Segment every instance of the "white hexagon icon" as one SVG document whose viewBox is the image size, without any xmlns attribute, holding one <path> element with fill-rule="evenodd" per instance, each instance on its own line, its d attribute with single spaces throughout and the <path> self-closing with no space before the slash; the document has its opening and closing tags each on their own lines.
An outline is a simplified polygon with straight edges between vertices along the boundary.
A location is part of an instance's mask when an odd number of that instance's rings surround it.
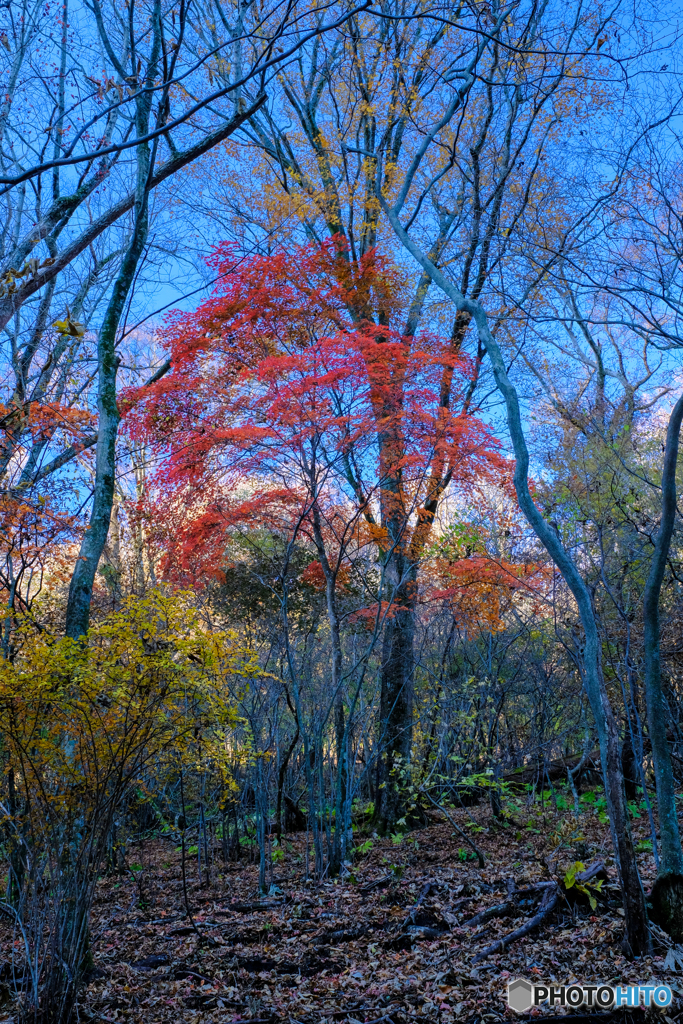
<svg viewBox="0 0 683 1024">
<path fill-rule="evenodd" d="M 517 1012 L 522 1013 L 529 1009 L 533 1003 L 533 991 L 532 986 L 529 982 L 520 979 L 513 982 L 508 985 L 508 1006 Z"/>
</svg>

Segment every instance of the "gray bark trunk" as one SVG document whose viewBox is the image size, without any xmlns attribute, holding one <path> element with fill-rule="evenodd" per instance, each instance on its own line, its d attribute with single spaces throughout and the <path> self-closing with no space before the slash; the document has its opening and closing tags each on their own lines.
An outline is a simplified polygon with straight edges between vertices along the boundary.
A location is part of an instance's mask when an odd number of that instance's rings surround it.
<svg viewBox="0 0 683 1024">
<path fill-rule="evenodd" d="M 661 683 L 659 606 L 661 591 L 676 515 L 676 472 L 681 422 L 683 418 L 683 396 L 676 403 L 669 421 L 662 475 L 662 517 L 643 598 L 645 685 L 648 724 L 655 772 L 661 841 L 661 871 L 683 873 L 683 861 L 675 798 L 672 763 L 666 736 L 669 715 Z"/>
<path fill-rule="evenodd" d="M 681 423 L 683 419 L 683 395 L 673 408 L 668 427 L 662 474 L 662 516 L 643 599 L 645 687 L 648 725 L 655 773 L 661 845 L 660 871 L 651 894 L 652 918 L 670 933 L 676 942 L 683 940 L 683 856 L 677 812 L 672 763 L 667 738 L 668 709 L 661 682 L 659 606 L 662 586 L 676 515 L 676 473 Z"/>
<path fill-rule="evenodd" d="M 86 633 L 89 625 L 90 606 L 95 575 L 108 535 L 114 495 L 116 467 L 116 442 L 120 418 L 117 403 L 117 389 L 116 382 L 119 359 L 116 353 L 117 330 L 127 297 L 133 282 L 138 263 L 146 242 L 148 230 L 148 215 L 147 194 L 146 190 L 137 214 L 132 240 L 120 270 L 98 339 L 98 437 L 96 451 L 96 474 L 92 508 L 89 525 L 84 536 L 70 585 L 66 617 L 66 635 L 77 638 Z"/>
<path fill-rule="evenodd" d="M 413 651 L 414 629 L 414 600 L 409 592 L 414 589 L 415 582 L 412 573 L 411 578 L 399 585 L 393 599 L 393 605 L 384 627 L 382 659 L 380 709 L 380 744 L 383 752 L 380 773 L 380 785 L 375 816 L 381 830 L 387 832 L 397 827 L 397 822 L 406 815 L 405 793 L 411 755 L 414 687 L 414 655 Z"/>
<path fill-rule="evenodd" d="M 133 229 L 131 238 L 114 285 L 98 338 L 98 437 L 96 451 L 96 478 L 90 521 L 84 536 L 70 585 L 66 616 L 65 635 L 78 638 L 88 631 L 92 591 L 96 572 L 108 535 L 114 494 L 116 467 L 116 442 L 120 418 L 117 403 L 117 387 L 116 382 L 119 359 L 116 352 L 117 337 L 120 320 L 147 240 L 149 227 L 149 199 L 156 146 L 144 143 L 137 147 L 137 166 Z M 161 50 L 159 0 L 155 0 L 154 37 L 146 78 L 147 86 L 153 85 Z M 138 98 L 136 106 L 136 128 L 139 138 L 148 134 L 153 92 L 150 87 Z"/>
<path fill-rule="evenodd" d="M 490 358 L 497 386 L 505 401 L 508 424 L 516 460 L 514 479 L 518 502 L 529 524 L 556 564 L 576 601 L 585 636 L 583 657 L 584 683 L 596 724 L 615 859 L 623 898 L 627 942 L 635 956 L 650 953 L 651 941 L 646 901 L 637 866 L 621 769 L 618 730 L 601 671 L 601 649 L 593 606 L 588 588 L 557 534 L 545 520 L 533 501 L 528 484 L 529 457 L 523 430 L 517 393 L 509 379 L 501 351 L 490 329 L 485 311 L 479 303 L 464 296 L 427 258 L 407 234 L 395 213 L 382 203 L 399 239 L 436 284 L 454 303 L 457 309 L 469 312 L 476 326 L 479 338 Z"/>
<path fill-rule="evenodd" d="M 337 605 L 336 587 L 338 566 L 335 568 L 330 564 L 323 535 L 318 506 L 313 507 L 314 536 L 318 553 L 325 578 L 327 611 L 330 628 L 332 652 L 332 686 L 337 766 L 334 797 L 335 801 L 335 827 L 328 868 L 330 876 L 338 875 L 347 853 L 346 804 L 348 787 L 347 744 L 347 730 L 345 722 L 344 702 L 342 688 L 343 658 L 339 615 Z"/>
</svg>

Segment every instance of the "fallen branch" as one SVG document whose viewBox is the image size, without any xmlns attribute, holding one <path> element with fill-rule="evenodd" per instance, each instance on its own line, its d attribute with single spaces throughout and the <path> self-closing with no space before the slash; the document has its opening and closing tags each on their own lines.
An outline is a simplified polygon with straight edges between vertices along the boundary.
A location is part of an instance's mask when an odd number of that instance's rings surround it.
<svg viewBox="0 0 683 1024">
<path fill-rule="evenodd" d="M 463 923 L 464 926 L 473 927 L 496 917 L 502 917 L 507 915 L 517 908 L 517 901 L 513 900 L 509 900 L 504 903 L 485 909 Z"/>
<path fill-rule="evenodd" d="M 174 980 L 179 980 L 190 979 L 204 983 L 212 984 L 214 980 L 190 968 L 178 967 L 173 972 L 173 976 Z"/>
<path fill-rule="evenodd" d="M 200 935 L 199 928 L 211 928 L 224 927 L 219 922 L 209 921 L 196 921 L 192 920 L 192 925 L 178 928 L 172 930 L 167 933 L 168 936 L 181 936 L 193 934 Z"/>
<path fill-rule="evenodd" d="M 227 908 L 213 910 L 213 913 L 218 916 L 228 916 L 234 913 L 243 913 L 259 911 L 266 911 L 276 909 L 287 904 L 287 900 L 265 902 L 261 901 L 229 904 Z"/>
<path fill-rule="evenodd" d="M 484 949 L 473 958 L 472 964 L 476 964 L 494 953 L 501 952 L 512 943 L 540 927 L 554 910 L 560 898 L 560 890 L 556 883 L 550 883 L 546 889 L 536 914 L 523 925 Z"/>
<path fill-rule="evenodd" d="M 434 940 L 443 938 L 446 932 L 429 926 L 425 926 L 411 925 L 407 930 L 410 934 L 410 938 L 417 940 Z"/>
<path fill-rule="evenodd" d="M 609 877 L 607 874 L 604 863 L 601 861 L 596 861 L 585 870 L 579 873 L 575 877 L 575 881 L 583 884 L 597 877 L 601 877 L 605 882 L 609 882 Z"/>
<path fill-rule="evenodd" d="M 461 897 L 451 904 L 447 909 L 451 911 L 455 911 L 466 905 L 469 902 L 479 897 L 481 893 L 473 893 L 463 897 Z"/>
<path fill-rule="evenodd" d="M 551 881 L 549 882 L 541 882 L 523 889 L 515 890 L 512 898 L 505 902 L 486 909 L 475 915 L 463 923 L 465 926 L 470 927 L 480 924 L 495 917 L 502 917 L 517 909 L 520 900 L 547 889 L 556 887 L 556 882 Z"/>
</svg>

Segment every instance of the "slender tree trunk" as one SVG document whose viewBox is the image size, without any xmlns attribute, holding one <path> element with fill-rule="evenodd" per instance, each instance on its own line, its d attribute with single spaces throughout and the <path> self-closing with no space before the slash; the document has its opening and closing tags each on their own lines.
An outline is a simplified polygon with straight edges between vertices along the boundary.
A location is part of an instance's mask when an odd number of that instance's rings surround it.
<svg viewBox="0 0 683 1024">
<path fill-rule="evenodd" d="M 279 767 L 276 803 L 276 829 L 278 841 L 281 840 L 283 831 L 282 818 L 282 803 L 285 777 L 287 768 L 292 754 L 298 742 L 300 733 L 298 719 L 295 713 L 296 730 L 293 738 Z"/>
<path fill-rule="evenodd" d="M 347 730 L 345 721 L 344 698 L 342 690 L 343 656 L 336 589 L 339 565 L 332 567 L 328 557 L 320 519 L 320 511 L 316 503 L 313 508 L 313 520 L 316 545 L 326 583 L 326 600 L 332 647 L 332 685 L 336 756 L 336 777 L 334 789 L 335 822 L 334 835 L 329 854 L 328 872 L 331 877 L 338 874 L 346 854 L 347 837 L 345 808 L 348 786 L 347 749 Z"/>
<path fill-rule="evenodd" d="M 556 564 L 576 601 L 585 636 L 583 659 L 584 684 L 596 723 L 614 853 L 622 894 L 625 916 L 626 938 L 634 956 L 651 952 L 651 940 L 645 895 L 638 871 L 621 771 L 619 733 L 601 671 L 601 647 L 590 593 L 576 566 L 561 542 L 559 535 L 542 516 L 531 495 L 528 482 L 529 456 L 523 429 L 517 392 L 510 381 L 501 351 L 490 329 L 485 311 L 479 302 L 466 298 L 442 272 L 435 267 L 408 235 L 395 213 L 383 201 L 383 206 L 399 239 L 436 284 L 454 303 L 457 309 L 468 312 L 475 323 L 479 338 L 490 358 L 497 387 L 505 401 L 508 425 L 516 461 L 514 479 L 518 502 L 528 522 Z"/>
<path fill-rule="evenodd" d="M 318 824 L 318 818 L 315 800 L 315 779 L 314 775 L 315 761 L 317 751 L 315 740 L 312 745 L 304 722 L 301 705 L 298 677 L 294 663 L 288 637 L 288 617 L 287 598 L 285 593 L 282 607 L 287 659 L 298 727 L 303 741 L 304 767 L 309 803 L 309 821 L 312 831 L 317 875 L 321 871 L 322 863 L 322 854 Z M 308 831 L 307 833 L 306 873 L 308 876 Z"/>
<path fill-rule="evenodd" d="M 264 776 L 262 758 L 259 758 L 256 785 L 256 800 L 255 804 L 257 837 L 259 852 L 259 890 L 264 895 L 268 890 L 266 879 L 266 866 L 268 819 L 268 795 L 267 780 Z"/>
<path fill-rule="evenodd" d="M 135 593 L 143 596 L 147 580 L 154 586 L 154 571 L 151 554 L 149 550 L 143 518 L 144 501 L 146 496 L 146 454 L 144 446 L 132 452 L 132 463 L 135 481 L 137 502 L 135 511 L 131 519 L 133 551 L 133 576 Z"/>
<path fill-rule="evenodd" d="M 380 711 L 380 746 L 383 750 L 380 772 L 380 783 L 375 814 L 379 828 L 386 832 L 396 828 L 397 823 L 407 812 L 405 796 L 411 754 L 414 686 L 414 597 L 415 571 L 408 573 L 408 579 L 400 579 L 384 629 L 382 657 Z"/>
<path fill-rule="evenodd" d="M 660 872 L 651 893 L 652 917 L 678 941 L 683 940 L 683 854 L 677 814 L 672 762 L 666 735 L 669 713 L 661 682 L 659 603 L 676 515 L 676 473 L 681 423 L 683 419 L 683 395 L 676 403 L 669 421 L 662 474 L 662 516 L 643 599 L 645 687 L 648 725 L 655 773 L 661 846 Z"/>
<path fill-rule="evenodd" d="M 90 607 L 95 576 L 107 539 L 110 525 L 116 477 L 116 443 L 120 418 L 117 403 L 117 390 L 116 381 L 119 358 L 116 352 L 117 330 L 126 299 L 134 279 L 136 269 L 146 241 L 148 229 L 147 195 L 145 195 L 136 223 L 131 244 L 124 258 L 98 339 L 98 438 L 96 450 L 96 475 L 92 509 L 89 524 L 84 536 L 70 585 L 66 616 L 66 635 L 77 638 L 86 633 L 89 625 Z"/>
<path fill-rule="evenodd" d="M 98 345 L 98 411 L 99 415 L 95 487 L 89 524 L 84 536 L 71 580 L 66 613 L 66 635 L 77 638 L 86 633 L 89 625 L 90 606 L 95 575 L 107 538 L 109 529 L 115 484 L 115 454 L 119 417 L 116 400 L 116 377 L 118 361 L 115 351 L 116 326 L 109 321 L 101 329 Z M 129 279 L 130 284 L 133 276 L 131 271 Z"/>
<path fill-rule="evenodd" d="M 15 908 L 19 906 L 24 885 L 25 857 L 21 841 L 18 836 L 20 818 L 19 803 L 17 798 L 13 766 L 8 758 L 8 768 L 7 773 L 10 820 L 11 824 L 7 831 L 8 835 L 6 842 L 10 850 L 8 859 L 9 863 L 8 896 L 10 902 Z M 12 835 L 11 827 L 16 830 Z"/>
<path fill-rule="evenodd" d="M 77 638 L 87 633 L 95 574 L 108 536 L 114 494 L 116 467 L 116 442 L 120 418 L 117 403 L 117 369 L 120 361 L 116 351 L 118 328 L 147 240 L 149 227 L 149 197 L 156 144 L 152 147 L 146 143 L 137 147 L 137 174 L 132 235 L 115 282 L 98 338 L 98 438 L 96 450 L 96 477 L 90 521 L 84 536 L 70 585 L 66 616 L 66 635 Z M 139 138 L 148 132 L 153 92 L 152 88 L 160 53 L 159 0 L 156 0 L 155 39 L 146 78 L 148 87 L 136 104 L 136 126 Z"/>
<path fill-rule="evenodd" d="M 528 452 L 522 426 L 517 394 L 509 380 L 501 352 L 491 333 L 484 313 L 478 305 L 472 312 L 492 363 L 497 385 L 505 400 L 509 427 L 516 459 L 514 480 L 518 501 L 526 518 L 560 570 L 577 603 L 585 638 L 583 657 L 584 683 L 597 728 L 606 796 L 616 863 L 623 897 L 627 940 L 634 955 L 642 955 L 650 951 L 651 943 L 645 896 L 638 871 L 621 769 L 619 732 L 601 671 L 601 647 L 590 593 L 578 570 L 563 546 L 559 537 L 542 516 L 532 499 L 528 484 Z"/>
</svg>

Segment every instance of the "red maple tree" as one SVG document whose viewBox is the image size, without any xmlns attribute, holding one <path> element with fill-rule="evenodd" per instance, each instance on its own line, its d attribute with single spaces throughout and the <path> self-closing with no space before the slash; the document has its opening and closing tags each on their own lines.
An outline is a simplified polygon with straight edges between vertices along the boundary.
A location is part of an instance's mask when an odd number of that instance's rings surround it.
<svg viewBox="0 0 683 1024">
<path fill-rule="evenodd" d="M 346 502 L 359 509 L 371 536 L 385 553 L 397 546 L 416 564 L 428 539 L 440 497 L 452 482 L 461 490 L 490 480 L 506 481 L 508 468 L 488 427 L 460 407 L 473 370 L 472 362 L 440 337 L 426 333 L 413 338 L 400 335 L 390 321 L 401 285 L 396 272 L 373 251 L 353 269 L 335 241 L 252 259 L 237 266 L 231 247 L 222 245 L 209 261 L 221 275 L 214 295 L 191 314 L 174 312 L 164 330 L 173 372 L 143 390 L 126 393 L 128 432 L 154 446 L 160 460 L 156 483 L 165 496 L 164 519 L 173 523 L 166 571 L 180 575 L 184 566 L 212 572 L 232 524 L 283 522 L 313 503 Z M 360 304 L 382 307 L 382 324 L 353 314 Z"/>
<path fill-rule="evenodd" d="M 157 501 L 165 537 L 167 575 L 184 583 L 221 569 L 230 530 L 256 524 L 305 533 L 315 541 L 326 582 L 335 590 L 351 534 L 355 544 L 373 544 L 382 568 L 383 589 L 376 607 L 384 609 L 382 699 L 388 748 L 404 756 L 411 737 L 409 724 L 412 678 L 412 631 L 417 602 L 419 568 L 442 497 L 450 486 L 463 494 L 486 483 L 507 485 L 509 467 L 488 427 L 468 410 L 465 397 L 477 367 L 460 350 L 462 332 L 447 339 L 429 332 L 406 336 L 397 326 L 405 312 L 405 288 L 399 272 L 375 250 L 353 262 L 340 239 L 239 261 L 229 245 L 220 246 L 209 261 L 220 277 L 215 293 L 193 313 L 174 312 L 164 330 L 173 371 L 151 386 L 126 394 L 128 432 L 157 449 Z"/>
</svg>

